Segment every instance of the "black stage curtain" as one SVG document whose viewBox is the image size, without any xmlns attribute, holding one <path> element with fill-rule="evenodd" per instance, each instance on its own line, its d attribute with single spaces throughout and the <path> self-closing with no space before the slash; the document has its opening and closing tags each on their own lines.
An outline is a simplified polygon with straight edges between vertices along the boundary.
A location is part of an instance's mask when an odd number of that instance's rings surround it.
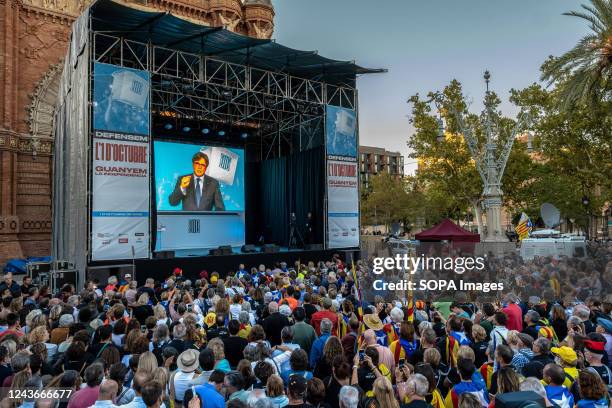
<svg viewBox="0 0 612 408">
<path fill-rule="evenodd" d="M 313 219 L 312 223 L 314 243 L 322 243 L 323 231 L 323 201 L 325 189 L 324 184 L 325 169 L 324 164 L 323 147 L 318 147 L 289 156 L 268 160 L 261 163 L 260 172 L 261 191 L 259 207 L 261 212 L 261 222 L 260 227 L 263 231 L 265 242 L 288 246 L 289 238 L 290 214 L 296 213 L 296 226 L 305 241 L 309 241 L 304 229 L 308 212 L 312 213 Z"/>
</svg>

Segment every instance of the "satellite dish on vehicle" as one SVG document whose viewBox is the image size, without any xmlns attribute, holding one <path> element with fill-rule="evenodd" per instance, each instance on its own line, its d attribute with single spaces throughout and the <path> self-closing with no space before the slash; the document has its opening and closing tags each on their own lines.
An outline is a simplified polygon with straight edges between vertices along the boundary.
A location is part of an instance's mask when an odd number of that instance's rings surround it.
<svg viewBox="0 0 612 408">
<path fill-rule="evenodd" d="M 396 222 L 395 222 L 391 224 L 391 234 L 395 236 L 398 236 L 400 229 L 400 223 Z"/>
<path fill-rule="evenodd" d="M 540 210 L 541 216 L 547 228 L 553 228 L 560 225 L 560 211 L 553 204 L 547 203 L 541 204 Z"/>
</svg>

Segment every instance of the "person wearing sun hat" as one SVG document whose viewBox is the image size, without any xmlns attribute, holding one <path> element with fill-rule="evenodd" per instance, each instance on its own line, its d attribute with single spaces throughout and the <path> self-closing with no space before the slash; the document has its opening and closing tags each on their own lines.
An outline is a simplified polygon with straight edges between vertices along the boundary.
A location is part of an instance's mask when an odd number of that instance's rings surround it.
<svg viewBox="0 0 612 408">
<path fill-rule="evenodd" d="M 378 314 L 373 313 L 364 315 L 363 320 L 366 329 L 370 329 L 373 330 L 376 336 L 376 342 L 380 345 L 386 347 L 388 346 L 388 338 L 387 334 L 384 329 L 384 326 Z"/>
<path fill-rule="evenodd" d="M 612 320 L 605 318 L 597 318 L 597 323 L 596 332 L 603 335 L 606 341 L 605 350 L 608 356 L 608 360 L 612 362 Z"/>
<path fill-rule="evenodd" d="M 552 347 L 551 352 L 555 357 L 555 363 L 561 366 L 566 373 L 566 377 L 563 384 L 570 390 L 579 373 L 576 367 L 578 360 L 576 352 L 571 348 L 567 346 L 563 346 L 561 347 Z"/>
<path fill-rule="evenodd" d="M 196 370 L 199 368 L 199 354 L 197 350 L 191 349 L 187 349 L 178 356 L 177 361 L 178 370 L 172 374 L 169 383 L 171 397 L 173 394 L 175 402 L 182 404 L 185 392 L 194 378 Z"/>
</svg>

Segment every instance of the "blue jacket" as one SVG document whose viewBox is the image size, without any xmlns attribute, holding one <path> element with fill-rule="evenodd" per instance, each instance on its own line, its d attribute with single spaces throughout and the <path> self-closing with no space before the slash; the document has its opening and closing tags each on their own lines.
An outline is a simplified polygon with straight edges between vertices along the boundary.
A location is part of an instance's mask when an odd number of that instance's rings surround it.
<svg viewBox="0 0 612 408">
<path fill-rule="evenodd" d="M 323 349 L 325 344 L 327 340 L 330 336 L 330 334 L 323 334 L 316 340 L 315 340 L 312 346 L 309 358 L 309 363 L 311 368 L 315 367 L 317 362 L 320 360 L 323 353 Z"/>
<path fill-rule="evenodd" d="M 200 399 L 202 408 L 225 408 L 225 400 L 223 396 L 219 393 L 213 385 L 207 383 L 194 388 L 195 393 L 197 394 Z"/>
</svg>

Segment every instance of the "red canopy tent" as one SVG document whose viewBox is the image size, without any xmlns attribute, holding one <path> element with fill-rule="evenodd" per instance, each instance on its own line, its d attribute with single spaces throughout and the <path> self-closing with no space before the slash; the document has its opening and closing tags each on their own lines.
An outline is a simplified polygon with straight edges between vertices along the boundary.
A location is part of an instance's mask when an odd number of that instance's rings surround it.
<svg viewBox="0 0 612 408">
<path fill-rule="evenodd" d="M 414 235 L 416 240 L 429 242 L 441 241 L 458 242 L 480 242 L 480 238 L 479 234 L 470 232 L 462 228 L 447 218 L 437 225 L 431 228 Z"/>
</svg>

